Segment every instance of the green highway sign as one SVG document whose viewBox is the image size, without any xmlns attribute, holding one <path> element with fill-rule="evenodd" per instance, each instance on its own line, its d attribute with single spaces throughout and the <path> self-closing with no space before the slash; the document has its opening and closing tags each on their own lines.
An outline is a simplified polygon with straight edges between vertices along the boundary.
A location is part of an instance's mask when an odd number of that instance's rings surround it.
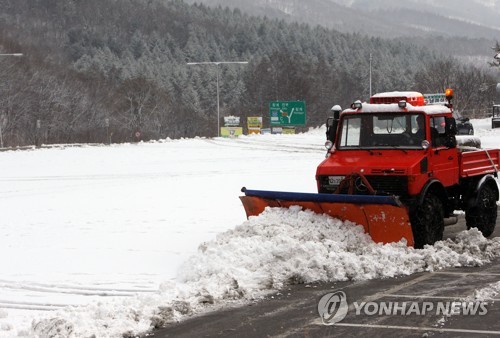
<svg viewBox="0 0 500 338">
<path fill-rule="evenodd" d="M 270 126 L 304 126 L 306 121 L 306 110 L 304 101 L 273 101 L 269 103 L 270 117 Z"/>
<path fill-rule="evenodd" d="M 424 94 L 424 99 L 426 102 L 426 104 L 446 103 L 447 103 L 447 101 L 445 93 L 437 93 L 435 94 Z"/>
</svg>

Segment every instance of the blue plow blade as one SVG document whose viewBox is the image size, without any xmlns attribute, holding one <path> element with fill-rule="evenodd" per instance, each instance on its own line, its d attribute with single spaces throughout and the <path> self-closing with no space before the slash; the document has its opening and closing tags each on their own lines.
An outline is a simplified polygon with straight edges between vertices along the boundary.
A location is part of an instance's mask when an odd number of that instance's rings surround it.
<svg viewBox="0 0 500 338">
<path fill-rule="evenodd" d="M 335 194 L 315 193 L 286 192 L 278 191 L 253 190 L 242 188 L 242 192 L 247 196 L 286 201 L 309 202 L 320 202 L 341 203 L 364 204 L 383 204 L 387 205 L 402 206 L 397 196 L 362 195 Z"/>
</svg>

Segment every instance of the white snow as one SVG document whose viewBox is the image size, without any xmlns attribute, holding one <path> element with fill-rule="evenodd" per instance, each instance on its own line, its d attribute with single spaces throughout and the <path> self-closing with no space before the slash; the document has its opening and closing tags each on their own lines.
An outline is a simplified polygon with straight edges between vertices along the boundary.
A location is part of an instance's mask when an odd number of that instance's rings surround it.
<svg viewBox="0 0 500 338">
<path fill-rule="evenodd" d="M 374 94 L 372 97 L 380 98 L 397 97 L 407 97 L 412 98 L 419 97 L 423 98 L 423 96 L 420 92 L 410 91 L 394 91 L 392 92 L 386 92 Z"/>
<path fill-rule="evenodd" d="M 359 226 L 297 209 L 269 209 L 261 215 L 247 220 L 238 198 L 241 186 L 256 189 L 316 192 L 315 168 L 324 158 L 324 127 L 300 135 L 258 135 L 229 139 L 191 139 L 111 146 L 0 152 L 0 255 L 2 259 L 0 283 L 0 337 L 47 336 L 57 333 L 62 337 L 71 336 L 122 337 L 124 333 L 140 333 L 162 324 L 233 302 L 243 302 L 258 298 L 290 282 L 353 280 L 384 278 L 449 267 L 481 265 L 500 255 L 500 238 L 486 239 L 475 229 L 460 233 L 454 241 L 447 240 L 421 250 L 410 249 L 403 243 L 384 245 L 373 243 Z M 500 146 L 498 138 L 500 130 L 491 130 L 490 120 L 471 120 L 484 148 Z"/>
<path fill-rule="evenodd" d="M 500 294 L 500 281 L 498 282 L 489 284 L 489 285 L 485 287 L 478 290 L 475 290 L 473 299 L 477 301 L 490 301 Z"/>
<path fill-rule="evenodd" d="M 372 104 L 364 102 L 362 105 L 361 112 L 371 113 L 390 112 L 424 112 L 428 114 L 439 114 L 446 113 L 450 111 L 450 109 L 443 105 L 434 105 L 418 106 L 414 106 L 409 103 L 406 104 L 406 109 L 399 108 L 397 103 L 383 104 Z M 343 111 L 351 113 L 359 111 L 355 109 L 347 109 Z"/>
</svg>

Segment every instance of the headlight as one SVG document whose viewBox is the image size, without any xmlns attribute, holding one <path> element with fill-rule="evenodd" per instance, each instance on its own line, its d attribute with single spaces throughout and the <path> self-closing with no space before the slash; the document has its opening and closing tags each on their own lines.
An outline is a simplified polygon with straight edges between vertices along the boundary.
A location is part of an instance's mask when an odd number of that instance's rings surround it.
<svg viewBox="0 0 500 338">
<path fill-rule="evenodd" d="M 325 147 L 327 150 L 331 150 L 333 146 L 333 142 L 329 140 L 328 139 L 325 143 Z"/>
</svg>

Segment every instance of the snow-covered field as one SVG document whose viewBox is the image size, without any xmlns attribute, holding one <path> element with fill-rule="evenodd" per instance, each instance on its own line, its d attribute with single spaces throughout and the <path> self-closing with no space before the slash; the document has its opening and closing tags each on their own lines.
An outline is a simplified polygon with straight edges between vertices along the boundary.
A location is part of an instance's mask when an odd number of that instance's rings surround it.
<svg viewBox="0 0 500 338">
<path fill-rule="evenodd" d="M 242 186 L 259 189 L 316 192 L 315 168 L 324 157 L 324 129 L 317 129 L 301 135 L 264 135 L 225 139 L 166 140 L 162 142 L 91 147 L 0 152 L 0 218 L 0 337 L 45 336 L 58 332 L 61 337 L 72 336 L 121 337 L 124 332 L 137 333 L 144 332 L 157 325 L 230 302 L 254 299 L 292 280 L 308 281 L 381 278 L 452 266 L 481 265 L 500 254 L 500 239 L 485 239 L 475 230 L 461 232 L 454 241 L 446 240 L 423 250 L 415 250 L 400 243 L 388 245 L 375 244 L 356 226 L 296 209 L 270 210 L 247 221 L 238 197 Z M 472 121 L 484 148 L 500 147 L 500 130 L 490 130 L 490 119 Z"/>
</svg>

